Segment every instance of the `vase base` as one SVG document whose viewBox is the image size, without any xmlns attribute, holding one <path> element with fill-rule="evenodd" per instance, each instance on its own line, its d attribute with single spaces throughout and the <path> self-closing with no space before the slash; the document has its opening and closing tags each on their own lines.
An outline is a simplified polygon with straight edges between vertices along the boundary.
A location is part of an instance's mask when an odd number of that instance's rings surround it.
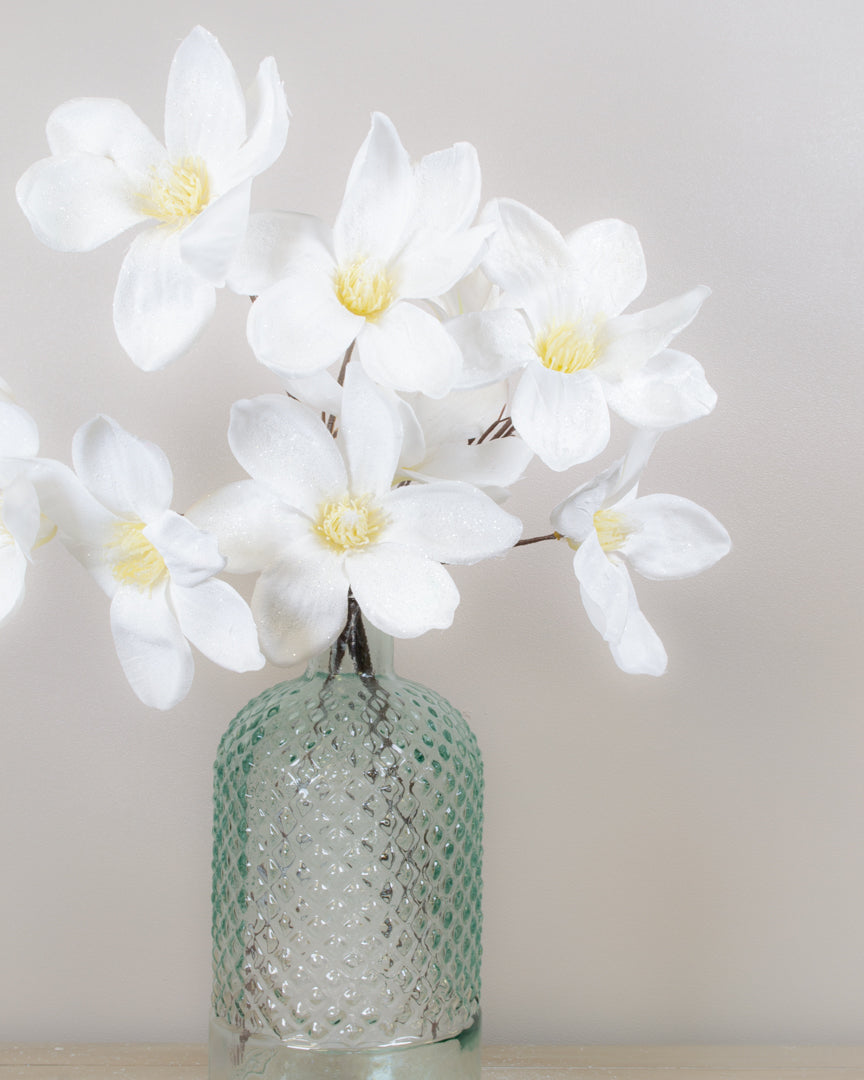
<svg viewBox="0 0 864 1080">
<path fill-rule="evenodd" d="M 209 1052 L 209 1080 L 481 1080 L 480 1019 L 478 1014 L 471 1026 L 458 1034 L 436 1042 L 354 1050 L 300 1049 L 286 1045 L 274 1037 L 255 1035 L 243 1039 L 237 1029 L 211 1017 Z"/>
</svg>

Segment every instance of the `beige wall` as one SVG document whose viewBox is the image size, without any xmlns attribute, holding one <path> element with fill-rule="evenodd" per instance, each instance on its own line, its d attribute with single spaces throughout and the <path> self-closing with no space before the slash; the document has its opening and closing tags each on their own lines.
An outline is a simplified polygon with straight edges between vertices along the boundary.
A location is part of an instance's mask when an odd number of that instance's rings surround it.
<svg viewBox="0 0 864 1080">
<path fill-rule="evenodd" d="M 662 681 L 623 676 L 583 615 L 565 551 L 543 544 L 457 575 L 464 599 L 453 630 L 399 648 L 400 670 L 438 688 L 467 711 L 483 743 L 488 767 L 485 1002 L 488 1041 L 864 1041 L 864 724 L 861 717 L 862 595 L 862 71 L 864 7 L 858 0 L 604 0 L 467 2 L 150 0 L 147 5 L 34 1 L 5 7 L 2 46 L 2 374 L 41 424 L 44 453 L 66 459 L 73 430 L 99 410 L 163 446 L 176 468 L 177 508 L 236 473 L 223 436 L 230 401 L 275 387 L 244 346 L 244 300 L 222 295 L 217 318 L 193 353 L 158 376 L 138 373 L 120 352 L 111 327 L 110 298 L 125 240 L 87 256 L 59 256 L 37 245 L 13 200 L 15 178 L 45 151 L 43 124 L 51 108 L 74 95 L 117 96 L 131 103 L 158 133 L 167 66 L 176 43 L 199 20 L 216 33 L 247 81 L 262 55 L 275 53 L 295 116 L 284 159 L 255 188 L 255 203 L 333 215 L 371 109 L 387 111 L 415 155 L 467 138 L 480 152 L 486 196 L 513 195 L 566 229 L 601 216 L 619 216 L 638 226 L 649 261 L 648 303 L 706 282 L 715 292 L 681 345 L 699 356 L 721 398 L 716 414 L 661 441 L 644 488 L 687 495 L 711 509 L 733 534 L 734 554 L 707 575 L 684 583 L 637 583 L 643 606 L 669 648 L 671 669 Z M 0 635 L 3 715 L 0 767 L 3 886 L 0 890 L 0 1040 L 203 1040 L 209 992 L 209 769 L 220 733 L 239 705 L 281 672 L 234 677 L 201 660 L 190 698 L 167 716 L 136 704 L 113 657 L 104 596 L 62 550 L 45 549 L 31 575 L 26 607 Z M 549 510 L 588 470 L 561 477 L 535 472 L 511 504 L 538 533 Z"/>
</svg>

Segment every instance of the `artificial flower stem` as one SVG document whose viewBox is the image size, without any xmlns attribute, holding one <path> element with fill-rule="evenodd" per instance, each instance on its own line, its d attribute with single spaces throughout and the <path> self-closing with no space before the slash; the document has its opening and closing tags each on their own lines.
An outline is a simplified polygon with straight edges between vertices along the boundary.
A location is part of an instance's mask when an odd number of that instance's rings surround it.
<svg viewBox="0 0 864 1080">
<path fill-rule="evenodd" d="M 552 533 L 546 535 L 529 538 L 520 539 L 513 545 L 514 547 L 532 544 L 544 541 L 561 539 L 560 533 Z"/>
<path fill-rule="evenodd" d="M 499 424 L 504 423 L 509 423 L 509 418 L 504 418 L 504 408 L 503 406 L 500 414 L 476 440 L 476 445 L 484 442 L 486 438 L 490 435 Z M 475 440 L 470 440 L 470 443 L 474 443 Z"/>
<path fill-rule="evenodd" d="M 340 386 L 344 385 L 344 382 L 346 370 L 354 349 L 355 342 L 352 342 L 348 347 L 345 353 L 339 375 L 337 380 Z"/>
<path fill-rule="evenodd" d="M 361 677 L 374 681 L 375 673 L 365 627 L 361 610 L 353 594 L 349 590 L 348 599 L 348 613 L 345 626 L 331 649 L 327 682 L 339 673 L 346 650 L 353 661 L 355 670 Z"/>
</svg>

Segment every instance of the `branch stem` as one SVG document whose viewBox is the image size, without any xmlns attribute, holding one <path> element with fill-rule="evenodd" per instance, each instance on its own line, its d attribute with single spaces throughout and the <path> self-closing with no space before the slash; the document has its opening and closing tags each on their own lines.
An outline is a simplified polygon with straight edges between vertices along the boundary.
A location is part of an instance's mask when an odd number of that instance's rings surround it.
<svg viewBox="0 0 864 1080">
<path fill-rule="evenodd" d="M 524 546 L 544 541 L 563 539 L 560 534 L 553 532 L 554 533 L 518 540 L 513 547 Z"/>
</svg>

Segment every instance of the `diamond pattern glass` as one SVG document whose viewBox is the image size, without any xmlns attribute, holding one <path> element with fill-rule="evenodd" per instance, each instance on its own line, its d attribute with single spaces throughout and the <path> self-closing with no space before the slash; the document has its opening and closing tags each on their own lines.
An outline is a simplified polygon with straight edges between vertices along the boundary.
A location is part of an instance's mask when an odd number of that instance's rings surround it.
<svg viewBox="0 0 864 1080">
<path fill-rule="evenodd" d="M 212 1079 L 323 1077 L 479 1077 L 479 1001 L 481 952 L 482 764 L 476 740 L 460 713 L 435 692 L 392 675 L 385 641 L 373 641 L 377 655 L 360 665 L 352 647 L 337 649 L 302 677 L 266 690 L 239 713 L 223 737 L 215 768 L 214 798 Z M 399 1066 L 374 1064 L 386 1049 Z"/>
</svg>

